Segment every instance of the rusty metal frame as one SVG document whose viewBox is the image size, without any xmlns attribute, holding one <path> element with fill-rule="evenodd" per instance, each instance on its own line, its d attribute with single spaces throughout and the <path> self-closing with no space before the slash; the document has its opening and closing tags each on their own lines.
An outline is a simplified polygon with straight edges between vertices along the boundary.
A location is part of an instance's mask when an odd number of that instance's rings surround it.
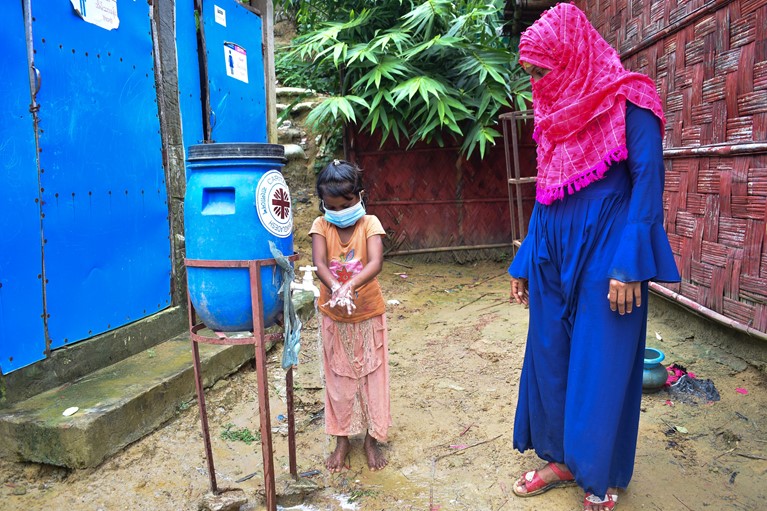
<svg viewBox="0 0 767 511">
<path fill-rule="evenodd" d="M 211 489 L 214 494 L 219 494 L 216 478 L 208 422 L 198 344 L 233 345 L 253 344 L 255 351 L 255 362 L 257 374 L 257 396 L 258 400 L 266 502 L 267 511 L 276 511 L 277 508 L 269 400 L 265 345 L 267 341 L 281 338 L 281 333 L 265 334 L 263 323 L 263 305 L 261 299 L 261 266 L 276 266 L 276 259 L 240 260 L 214 260 L 184 259 L 185 267 L 230 269 L 235 268 L 247 268 L 249 272 L 253 325 L 253 336 L 232 339 L 223 332 L 215 332 L 215 337 L 202 336 L 199 332 L 206 326 L 202 323 L 198 323 L 188 290 L 187 295 L 190 336 L 192 347 L 195 381 L 206 458 Z M 297 478 L 293 384 L 293 372 L 291 367 L 286 373 L 289 466 L 291 475 Z M 296 253 L 287 258 L 291 261 L 297 261 L 300 255 Z"/>
<path fill-rule="evenodd" d="M 521 176 L 519 157 L 519 142 L 518 121 L 525 121 L 533 118 L 533 110 L 524 110 L 506 113 L 499 116 L 503 129 L 506 169 L 509 191 L 509 207 L 512 237 L 515 251 L 520 245 L 526 234 L 527 227 L 523 212 L 522 185 L 536 183 L 536 177 L 525 177 Z M 509 140 L 511 140 L 511 154 L 510 149 Z"/>
</svg>

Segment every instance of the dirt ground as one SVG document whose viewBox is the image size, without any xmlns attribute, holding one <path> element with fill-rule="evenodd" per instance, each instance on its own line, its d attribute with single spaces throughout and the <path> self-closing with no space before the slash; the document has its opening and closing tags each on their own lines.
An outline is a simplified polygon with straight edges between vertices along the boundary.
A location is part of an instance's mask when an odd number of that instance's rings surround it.
<svg viewBox="0 0 767 511">
<path fill-rule="evenodd" d="M 557 490 L 532 499 L 516 499 L 510 491 L 514 477 L 538 463 L 533 453 L 520 454 L 512 450 L 512 425 L 527 326 L 527 309 L 507 303 L 508 287 L 504 261 L 460 265 L 387 260 L 380 278 L 386 299 L 400 302 L 387 308 L 390 339 L 393 428 L 385 451 L 391 462 L 383 472 L 368 471 L 361 453 L 361 438 L 354 441 L 349 470 L 332 476 L 323 469 L 323 462 L 334 442 L 324 434 L 322 421 L 323 393 L 319 371 L 316 318 L 304 327 L 301 364 L 296 377 L 298 472 L 320 471 L 310 478 L 319 488 L 300 503 L 282 501 L 290 510 L 520 510 L 567 511 L 580 509 L 582 494 L 575 488 Z M 711 378 L 722 396 L 720 402 L 691 404 L 671 400 L 666 391 L 644 396 L 635 476 L 627 491 L 621 493 L 619 509 L 676 511 L 733 509 L 764 510 L 767 493 L 767 379 L 763 373 L 713 345 L 691 337 L 683 319 L 650 314 L 649 343 L 665 351 L 667 363 L 680 363 L 701 378 Z M 71 470 L 34 464 L 0 462 L 1 510 L 194 510 L 209 489 L 196 401 L 180 406 L 175 419 L 92 470 Z M 222 438 L 222 433 L 258 429 L 255 374 L 250 364 L 207 391 L 217 477 L 221 487 L 241 487 L 249 499 L 244 509 L 263 509 L 260 443 Z M 277 416 L 286 412 L 279 346 L 270 353 L 269 373 L 278 493 L 282 493 L 288 473 L 286 426 Z M 317 211 L 310 194 L 308 203 L 298 204 L 297 220 Z M 308 255 L 307 239 L 297 237 L 298 249 Z M 239 483 L 234 481 L 254 472 L 256 476 Z"/>
</svg>

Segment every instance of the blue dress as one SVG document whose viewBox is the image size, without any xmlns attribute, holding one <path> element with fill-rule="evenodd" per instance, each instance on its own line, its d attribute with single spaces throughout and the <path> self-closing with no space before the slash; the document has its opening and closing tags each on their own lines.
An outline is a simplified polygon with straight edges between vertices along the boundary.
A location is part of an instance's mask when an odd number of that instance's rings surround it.
<svg viewBox="0 0 767 511">
<path fill-rule="evenodd" d="M 520 451 L 534 449 L 541 459 L 567 464 L 581 488 L 602 497 L 609 487 L 625 488 L 632 477 L 638 429 L 648 304 L 648 280 L 675 282 L 680 278 L 663 226 L 662 198 L 664 175 L 660 121 L 650 111 L 628 103 L 626 116 L 627 160 L 611 165 L 603 179 L 548 206 L 537 202 L 531 216 L 529 231 L 508 271 L 514 277 L 528 279 L 530 322 L 514 426 L 514 447 Z M 622 316 L 610 310 L 607 297 L 611 278 L 626 282 L 642 281 L 642 307 Z"/>
</svg>

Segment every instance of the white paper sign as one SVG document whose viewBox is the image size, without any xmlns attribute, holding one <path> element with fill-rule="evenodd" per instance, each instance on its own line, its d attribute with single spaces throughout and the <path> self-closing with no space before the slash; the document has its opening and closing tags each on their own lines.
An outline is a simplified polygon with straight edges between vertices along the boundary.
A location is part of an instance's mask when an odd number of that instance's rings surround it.
<svg viewBox="0 0 767 511">
<path fill-rule="evenodd" d="M 216 5 L 214 5 L 215 18 L 215 22 L 225 27 L 226 27 L 226 11 L 222 8 Z"/>
<path fill-rule="evenodd" d="M 117 9 L 117 0 L 70 0 L 75 11 L 84 21 L 98 26 L 107 30 L 117 29 L 119 26 L 119 19 Z"/>
<path fill-rule="evenodd" d="M 224 42 L 224 53 L 227 76 L 234 78 L 243 82 L 248 83 L 248 78 L 247 57 L 246 50 L 242 47 L 234 43 L 228 42 Z"/>
</svg>

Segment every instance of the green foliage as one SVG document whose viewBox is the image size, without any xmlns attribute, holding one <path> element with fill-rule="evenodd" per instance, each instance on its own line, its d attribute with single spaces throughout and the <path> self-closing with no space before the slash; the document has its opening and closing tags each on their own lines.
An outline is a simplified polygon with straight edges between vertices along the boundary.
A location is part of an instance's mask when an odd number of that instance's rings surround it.
<svg viewBox="0 0 767 511">
<path fill-rule="evenodd" d="M 330 96 L 311 113 L 306 121 L 317 131 L 334 132 L 347 123 L 355 123 L 363 130 L 382 133 L 382 143 L 392 136 L 399 143 L 407 141 L 409 147 L 419 141 L 446 143 L 445 137 L 455 137 L 462 141 L 462 151 L 468 156 L 478 149 L 481 155 L 502 136 L 496 128 L 498 116 L 502 108 L 524 109 L 530 100 L 529 81 L 516 64 L 517 56 L 498 35 L 502 22 L 503 0 L 429 0 L 423 1 L 387 0 L 376 2 L 292 2 L 299 7 L 298 12 L 324 12 L 326 23 L 316 27 L 319 14 L 312 19 L 313 28 L 295 39 L 289 51 L 281 56 L 285 67 L 304 65 L 317 71 L 332 68 L 340 78 Z M 324 7 L 338 6 L 337 10 L 320 10 Z"/>
<path fill-rule="evenodd" d="M 221 439 L 229 441 L 241 441 L 249 445 L 255 441 L 260 441 L 260 432 L 256 432 L 255 436 L 248 428 L 235 429 L 235 424 L 229 423 L 223 426 L 223 429 L 220 435 Z"/>
<path fill-rule="evenodd" d="M 282 11 L 286 16 L 296 24 L 299 33 L 306 33 L 317 29 L 324 23 L 330 21 L 344 21 L 350 12 L 358 11 L 370 3 L 357 0 L 275 0 L 275 8 Z"/>
<path fill-rule="evenodd" d="M 308 62 L 292 58 L 286 48 L 278 48 L 275 53 L 275 71 L 282 85 L 290 87 L 302 87 L 326 94 L 338 90 L 339 84 L 338 72 L 330 62 Z"/>
<path fill-rule="evenodd" d="M 370 489 L 354 489 L 349 492 L 349 496 L 348 501 L 350 503 L 360 502 L 363 498 L 367 497 L 371 497 L 375 496 L 378 492 Z"/>
</svg>

